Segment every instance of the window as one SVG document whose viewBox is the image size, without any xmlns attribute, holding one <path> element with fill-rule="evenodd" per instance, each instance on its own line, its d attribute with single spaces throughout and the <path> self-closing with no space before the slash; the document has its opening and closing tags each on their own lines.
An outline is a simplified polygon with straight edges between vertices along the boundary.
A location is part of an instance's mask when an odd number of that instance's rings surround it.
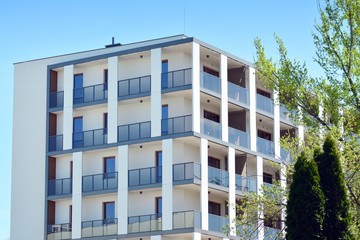
<svg viewBox="0 0 360 240">
<path fill-rule="evenodd" d="M 71 225 L 72 221 L 72 205 L 69 205 L 69 222 Z"/>
<path fill-rule="evenodd" d="M 83 117 L 75 117 L 73 120 L 73 147 L 82 147 L 83 145 Z"/>
<path fill-rule="evenodd" d="M 204 118 L 205 118 L 218 123 L 220 122 L 220 116 L 217 114 L 204 110 Z"/>
<path fill-rule="evenodd" d="M 107 90 L 108 88 L 108 69 L 104 69 L 104 74 L 103 78 L 104 86 L 104 90 Z"/>
<path fill-rule="evenodd" d="M 268 98 L 271 98 L 271 94 L 268 92 L 261 89 L 257 89 L 257 94 L 261 95 Z"/>
<path fill-rule="evenodd" d="M 215 168 L 220 169 L 220 159 L 215 158 L 210 156 L 208 156 L 208 166 L 214 167 Z"/>
<path fill-rule="evenodd" d="M 162 135 L 164 135 L 168 134 L 168 124 L 169 126 L 168 119 L 168 105 L 162 105 L 162 127 L 161 125 L 162 131 Z"/>
<path fill-rule="evenodd" d="M 83 90 L 83 74 L 75 74 L 74 77 L 74 93 L 73 100 L 74 98 L 74 103 L 79 103 L 83 102 L 84 93 Z"/>
<path fill-rule="evenodd" d="M 108 126 L 108 113 L 104 113 L 103 116 L 103 122 L 104 134 L 107 134 Z"/>
<path fill-rule="evenodd" d="M 263 175 L 263 182 L 266 183 L 272 184 L 272 175 L 264 172 Z"/>
<path fill-rule="evenodd" d="M 156 197 L 155 200 L 155 211 L 158 217 L 161 217 L 162 215 L 162 197 Z"/>
<path fill-rule="evenodd" d="M 168 60 L 163 60 L 162 63 L 162 88 L 168 88 L 168 79 L 169 81 L 168 76 Z"/>
<path fill-rule="evenodd" d="M 219 77 L 219 72 L 210 68 L 204 66 L 203 69 L 203 71 L 217 77 Z"/>
<path fill-rule="evenodd" d="M 114 178 L 115 176 L 115 157 L 105 157 L 104 160 L 104 164 L 103 169 L 104 177 L 109 178 Z"/>
<path fill-rule="evenodd" d="M 211 214 L 220 216 L 221 214 L 221 205 L 218 203 L 214 203 L 216 202 L 209 201 L 208 204 L 208 213 Z"/>
<path fill-rule="evenodd" d="M 70 176 L 72 179 L 73 175 L 73 161 L 70 161 Z"/>
<path fill-rule="evenodd" d="M 156 171 L 157 181 L 155 182 L 159 182 L 158 183 L 162 181 L 162 151 L 156 151 Z"/>
<path fill-rule="evenodd" d="M 105 224 L 112 223 L 113 223 L 115 216 L 115 202 L 113 201 L 111 202 L 104 202 L 103 205 L 103 219 L 107 221 L 104 221 Z"/>
<path fill-rule="evenodd" d="M 266 132 L 261 130 L 258 130 L 258 137 L 265 139 L 269 141 L 271 141 L 271 133 Z"/>
</svg>

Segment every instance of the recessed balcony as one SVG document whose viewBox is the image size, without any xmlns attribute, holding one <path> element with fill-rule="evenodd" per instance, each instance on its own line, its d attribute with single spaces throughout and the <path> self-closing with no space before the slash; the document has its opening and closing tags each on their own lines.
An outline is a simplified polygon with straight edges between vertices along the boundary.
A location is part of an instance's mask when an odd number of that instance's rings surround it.
<svg viewBox="0 0 360 240">
<path fill-rule="evenodd" d="M 208 169 L 208 181 L 209 183 L 225 187 L 229 187 L 229 174 L 227 171 L 213 167 L 209 166 Z"/>
<path fill-rule="evenodd" d="M 210 120 L 205 118 L 201 118 L 201 133 L 208 135 L 215 138 L 221 139 L 222 135 L 222 131 L 221 130 L 222 127 L 220 123 L 216 122 Z"/>
<path fill-rule="evenodd" d="M 230 82 L 228 82 L 228 96 L 229 100 L 235 102 L 233 103 L 238 103 L 243 104 L 247 106 L 249 105 L 249 93 L 247 89 L 245 88 Z"/>
<path fill-rule="evenodd" d="M 157 187 L 157 186 L 161 187 L 162 179 L 162 167 L 160 166 L 155 166 L 157 167 L 152 167 L 137 169 L 129 170 L 128 173 L 128 184 L 129 188 L 134 187 L 144 186 L 151 187 Z"/>
<path fill-rule="evenodd" d="M 202 90 L 216 96 L 221 96 L 221 83 L 220 78 L 206 72 L 200 72 L 200 86 Z"/>
<path fill-rule="evenodd" d="M 181 89 L 188 86 L 190 87 L 192 83 L 192 68 L 187 68 L 189 69 L 185 69 L 162 73 L 161 78 L 161 86 L 162 90 L 177 91 L 175 90 Z"/>
<path fill-rule="evenodd" d="M 257 109 L 272 115 L 274 114 L 274 105 L 273 100 L 267 97 L 263 96 L 259 94 L 257 94 L 256 97 L 257 97 L 256 101 L 257 105 Z"/>
<path fill-rule="evenodd" d="M 71 239 L 72 237 L 72 224 L 70 223 L 66 223 L 62 224 L 51 224 L 47 226 L 47 239 L 50 240 L 54 240 Z"/>
<path fill-rule="evenodd" d="M 235 182 L 236 190 L 242 192 L 242 193 L 247 192 L 257 192 L 257 182 L 256 178 L 250 177 L 246 177 L 236 174 L 235 177 Z"/>
<path fill-rule="evenodd" d="M 189 163 L 185 163 L 175 164 L 173 166 L 173 182 L 179 184 L 180 184 L 187 181 L 197 179 L 201 180 L 201 165 L 197 163 L 191 162 L 187 162 Z"/>
<path fill-rule="evenodd" d="M 200 229 L 201 227 L 201 213 L 197 211 L 191 210 L 190 211 L 186 211 L 176 212 L 173 213 L 173 229 L 181 229 L 192 228 L 196 228 Z"/>
<path fill-rule="evenodd" d="M 49 136 L 48 143 L 48 150 L 49 152 L 58 151 L 62 151 L 63 149 L 63 135 L 51 135 L 53 136 Z"/>
<path fill-rule="evenodd" d="M 228 130 L 228 134 L 229 138 L 228 139 L 229 143 L 230 143 L 247 148 L 249 148 L 249 134 L 240 130 L 233 128 L 229 127 Z"/>
<path fill-rule="evenodd" d="M 208 213 L 208 218 L 209 230 L 212 231 L 223 233 L 224 233 L 224 229 L 229 223 L 229 219 L 224 216 L 220 216 Z"/>
<path fill-rule="evenodd" d="M 62 108 L 64 103 L 64 92 L 62 91 L 58 91 L 60 92 L 51 92 L 49 95 L 49 109 L 58 108 Z"/>
<path fill-rule="evenodd" d="M 270 156 L 274 157 L 275 153 L 275 151 L 274 142 L 267 140 L 263 138 L 257 137 L 257 151 Z"/>
<path fill-rule="evenodd" d="M 113 235 L 117 235 L 117 230 L 118 222 L 117 218 L 112 218 L 114 219 L 106 219 L 87 221 L 83 221 L 82 224 L 82 230 L 81 234 L 83 238 L 88 237 L 96 237 Z"/>
</svg>

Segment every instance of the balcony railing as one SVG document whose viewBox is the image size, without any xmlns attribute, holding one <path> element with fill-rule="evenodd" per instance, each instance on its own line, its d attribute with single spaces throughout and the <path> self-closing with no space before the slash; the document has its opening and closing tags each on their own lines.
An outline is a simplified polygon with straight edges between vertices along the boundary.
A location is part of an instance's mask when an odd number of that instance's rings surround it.
<svg viewBox="0 0 360 240">
<path fill-rule="evenodd" d="M 292 160 L 292 158 L 289 152 L 286 150 L 282 148 L 280 148 L 281 154 L 281 160 L 287 162 L 291 162 Z"/>
<path fill-rule="evenodd" d="M 162 229 L 162 220 L 161 215 L 157 214 L 152 214 L 148 215 L 136 216 L 128 217 L 128 233 L 151 232 L 154 231 L 161 231 Z"/>
<path fill-rule="evenodd" d="M 249 177 L 244 177 L 240 175 L 236 174 L 235 176 L 235 180 L 236 190 L 244 192 L 257 192 L 257 181 L 255 178 Z"/>
<path fill-rule="evenodd" d="M 244 104 L 249 105 L 249 94 L 247 89 L 245 88 L 230 82 L 228 82 L 228 98 L 235 101 L 235 102 L 239 102 Z"/>
<path fill-rule="evenodd" d="M 95 237 L 100 236 L 117 235 L 117 228 L 118 222 L 117 218 L 112 218 L 114 219 L 103 219 L 99 220 L 87 221 L 82 222 L 82 237 Z"/>
<path fill-rule="evenodd" d="M 49 108 L 56 108 L 63 107 L 64 101 L 64 92 L 62 91 L 58 91 L 60 92 L 51 92 L 49 95 Z"/>
<path fill-rule="evenodd" d="M 107 143 L 107 129 L 103 128 L 99 129 L 91 130 L 86 131 L 73 133 L 73 148 L 89 147 L 90 146 L 102 145 Z"/>
<path fill-rule="evenodd" d="M 209 228 L 209 230 L 217 232 L 224 233 L 224 229 L 226 229 L 226 225 L 230 224 L 229 223 L 229 219 L 223 216 L 220 216 L 212 214 L 208 214 Z"/>
<path fill-rule="evenodd" d="M 107 84 L 96 84 L 98 85 L 89 86 L 81 88 L 77 88 L 73 90 L 73 101 L 74 105 L 76 104 L 93 102 L 102 100 L 107 99 Z"/>
<path fill-rule="evenodd" d="M 264 111 L 271 114 L 274 114 L 274 104 L 272 99 L 266 97 L 259 94 L 257 94 L 257 109 Z"/>
<path fill-rule="evenodd" d="M 201 72 L 201 82 L 200 80 L 201 88 L 213 92 L 217 94 L 221 94 L 221 83 L 220 78 L 205 72 Z"/>
<path fill-rule="evenodd" d="M 71 223 L 67 223 L 65 224 L 56 224 L 48 225 L 47 228 L 47 239 L 50 240 L 54 240 L 71 239 L 72 237 L 72 225 Z"/>
<path fill-rule="evenodd" d="M 274 156 L 275 152 L 274 147 L 274 142 L 258 137 L 257 138 L 257 151 L 271 156 Z"/>
<path fill-rule="evenodd" d="M 156 166 L 158 167 L 153 167 L 145 168 L 130 170 L 128 172 L 128 186 L 131 187 L 146 185 L 156 184 L 162 182 L 162 167 L 160 166 Z"/>
<path fill-rule="evenodd" d="M 141 139 L 150 138 L 151 136 L 151 123 L 151 121 L 144 122 L 129 124 L 118 126 L 118 142 L 134 140 Z"/>
<path fill-rule="evenodd" d="M 221 124 L 210 120 L 205 118 L 202 118 L 201 121 L 201 131 L 202 133 L 210 136 L 216 138 L 221 139 L 222 135 L 221 130 Z"/>
<path fill-rule="evenodd" d="M 118 185 L 118 173 L 116 172 L 112 172 L 110 173 L 106 173 L 91 175 L 83 176 L 82 179 L 83 182 L 82 189 L 83 192 L 88 192 L 104 190 L 117 189 Z"/>
<path fill-rule="evenodd" d="M 188 132 L 192 131 L 192 115 L 188 115 L 184 116 L 180 116 L 161 120 L 161 125 L 162 135 L 168 135 L 180 133 Z"/>
<path fill-rule="evenodd" d="M 208 169 L 208 179 L 209 183 L 210 183 L 226 187 L 229 187 L 229 174 L 227 171 L 216 168 L 209 166 Z"/>
<path fill-rule="evenodd" d="M 229 142 L 234 144 L 240 146 L 247 148 L 249 148 L 249 134 L 240 130 L 233 128 L 229 127 L 228 130 L 229 138 Z"/>
<path fill-rule="evenodd" d="M 72 178 L 65 178 L 61 179 L 56 179 L 48 180 L 48 195 L 50 196 L 67 195 L 72 193 Z"/>
<path fill-rule="evenodd" d="M 265 225 L 264 230 L 264 240 L 270 240 L 279 239 L 278 236 L 279 233 L 280 235 L 281 230 L 269 227 L 266 227 Z"/>
<path fill-rule="evenodd" d="M 173 164 L 173 181 L 175 182 L 187 180 L 197 179 L 201 179 L 201 168 L 200 164 L 191 162 L 187 163 Z"/>
<path fill-rule="evenodd" d="M 49 144 L 48 148 L 49 152 L 56 151 L 62 151 L 63 149 L 63 135 L 52 135 L 54 136 L 49 136 L 49 140 L 48 144 Z"/>
<path fill-rule="evenodd" d="M 149 93 L 151 90 L 151 77 L 150 75 L 148 76 L 144 76 L 130 79 L 122 80 L 118 81 L 118 97 L 123 97 L 136 94 Z"/>
<path fill-rule="evenodd" d="M 191 85 L 192 83 L 192 69 L 190 68 L 186 69 L 168 72 L 166 73 L 162 73 L 161 80 L 162 81 L 161 84 L 162 89 L 169 89 L 184 86 Z"/>
<path fill-rule="evenodd" d="M 283 105 L 280 105 L 280 119 L 290 122 L 292 121 L 290 115 L 291 115 L 289 110 Z"/>
<path fill-rule="evenodd" d="M 201 213 L 196 211 L 183 211 L 181 212 L 174 212 L 173 215 L 173 229 L 177 229 L 194 228 L 201 228 Z"/>
</svg>

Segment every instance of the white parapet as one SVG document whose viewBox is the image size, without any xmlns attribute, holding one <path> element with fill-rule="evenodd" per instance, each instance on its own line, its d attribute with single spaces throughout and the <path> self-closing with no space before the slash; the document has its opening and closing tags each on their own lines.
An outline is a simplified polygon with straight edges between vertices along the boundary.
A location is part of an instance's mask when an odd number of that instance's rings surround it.
<svg viewBox="0 0 360 240">
<path fill-rule="evenodd" d="M 162 230 L 171 230 L 172 228 L 173 201 L 173 180 L 172 182 L 173 176 L 172 164 L 173 156 L 173 139 L 167 139 L 162 141 L 162 177 L 163 175 L 162 182 Z"/>
<path fill-rule="evenodd" d="M 118 234 L 127 234 L 128 228 L 128 191 L 128 173 L 129 147 L 128 145 L 118 146 L 118 154 L 116 160 L 116 165 L 118 173 L 118 205 L 117 209 L 118 225 Z"/>
<path fill-rule="evenodd" d="M 80 239 L 81 237 L 81 233 L 82 227 L 81 229 L 82 221 L 82 171 L 83 153 L 81 152 L 77 152 L 73 153 L 73 178 L 72 185 L 73 183 L 72 190 L 73 190 L 72 197 L 72 239 Z"/>
<path fill-rule="evenodd" d="M 107 122 L 108 130 L 108 143 L 113 143 L 117 142 L 117 133 L 118 133 L 117 129 L 118 103 L 117 94 L 118 88 L 117 84 L 118 80 L 118 57 L 116 56 L 114 57 L 108 58 L 108 113 L 108 124 Z"/>
<path fill-rule="evenodd" d="M 221 53 L 220 65 L 221 93 L 221 114 L 222 136 L 222 140 L 226 142 L 228 141 L 228 71 L 227 73 L 228 66 L 227 57 Z"/>
<path fill-rule="evenodd" d="M 206 139 L 201 138 L 200 148 L 201 168 L 201 217 L 202 229 L 204 230 L 208 230 L 208 140 Z"/>
<path fill-rule="evenodd" d="M 193 131 L 196 132 L 200 132 L 200 49 L 199 44 L 198 44 L 194 42 L 192 44 L 192 117 Z"/>
<path fill-rule="evenodd" d="M 162 53 L 161 48 L 156 48 L 158 49 L 152 49 L 151 52 L 151 137 L 161 136 L 161 113 L 162 115 L 161 106 L 161 59 Z"/>
</svg>

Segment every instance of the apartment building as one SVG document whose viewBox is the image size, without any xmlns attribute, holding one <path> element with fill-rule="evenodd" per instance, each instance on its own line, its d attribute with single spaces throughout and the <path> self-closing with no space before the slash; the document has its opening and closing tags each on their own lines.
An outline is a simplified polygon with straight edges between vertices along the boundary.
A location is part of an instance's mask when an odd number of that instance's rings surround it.
<svg viewBox="0 0 360 240">
<path fill-rule="evenodd" d="M 233 220 L 236 216 L 235 204 L 247 191 L 258 192 L 263 184 L 271 184 L 273 180 L 280 180 L 279 168 L 290 160 L 289 154 L 279 146 L 279 138 L 286 133 L 303 139 L 303 128 L 292 124 L 286 109 L 273 101 L 278 95 L 265 88 L 257 78 L 253 64 L 190 36 L 175 36 L 122 45 L 113 43 L 101 49 L 17 63 L 15 66 L 11 227 L 11 239 L 181 239 L 219 239 L 236 238 L 236 230 L 230 231 L 230 236 L 225 235 L 222 227 L 228 224 L 235 228 Z M 258 234 L 258 239 L 267 239 L 263 229 Z"/>
</svg>

